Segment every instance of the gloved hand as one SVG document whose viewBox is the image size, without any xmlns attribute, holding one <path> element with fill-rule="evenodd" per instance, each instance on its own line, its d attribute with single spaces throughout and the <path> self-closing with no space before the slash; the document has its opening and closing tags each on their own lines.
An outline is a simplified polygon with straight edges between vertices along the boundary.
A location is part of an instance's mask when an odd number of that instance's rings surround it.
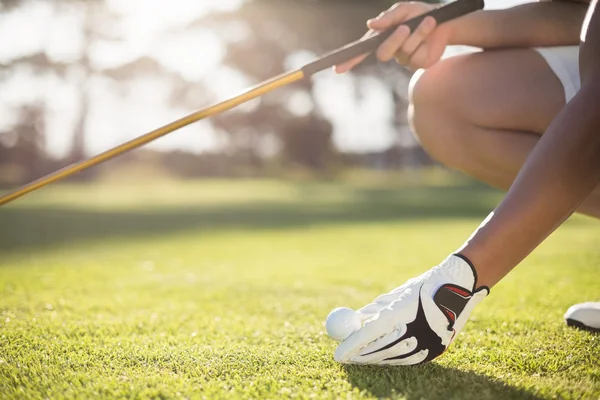
<svg viewBox="0 0 600 400">
<path fill-rule="evenodd" d="M 476 288 L 477 278 L 475 269 L 467 259 L 460 255 L 451 255 L 440 264 L 416 278 L 411 279 L 390 293 L 379 296 L 374 302 L 357 311 L 365 322 L 362 328 L 352 334 L 337 347 L 334 357 L 340 363 L 390 365 L 414 365 L 429 361 L 443 353 L 462 329 L 474 307 L 489 294 L 489 288 L 483 287 Z"/>
</svg>

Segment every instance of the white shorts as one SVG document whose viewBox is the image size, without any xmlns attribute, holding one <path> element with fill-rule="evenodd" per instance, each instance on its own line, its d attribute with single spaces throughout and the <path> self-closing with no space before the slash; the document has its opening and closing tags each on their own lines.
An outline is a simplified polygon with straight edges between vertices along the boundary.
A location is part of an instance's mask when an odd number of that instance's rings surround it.
<svg viewBox="0 0 600 400">
<path fill-rule="evenodd" d="M 571 46 L 549 47 L 534 48 L 545 60 L 551 69 L 558 78 L 562 84 L 564 89 L 566 102 L 570 101 L 580 89 L 579 60 L 579 45 Z M 443 58 L 451 57 L 455 55 L 478 52 L 482 49 L 468 46 L 448 46 L 444 54 Z"/>
<path fill-rule="evenodd" d="M 562 84 L 564 89 L 566 102 L 570 101 L 580 89 L 581 85 L 579 71 L 579 46 L 565 46 L 561 47 L 552 47 L 534 48 L 545 60 Z"/>
</svg>

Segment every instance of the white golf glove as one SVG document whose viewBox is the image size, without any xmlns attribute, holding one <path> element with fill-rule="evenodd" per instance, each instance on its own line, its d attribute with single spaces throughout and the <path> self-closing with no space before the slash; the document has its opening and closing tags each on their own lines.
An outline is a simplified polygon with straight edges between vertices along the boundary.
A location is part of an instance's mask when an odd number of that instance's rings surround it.
<svg viewBox="0 0 600 400">
<path fill-rule="evenodd" d="M 489 294 L 489 287 L 476 287 L 477 278 L 475 269 L 467 259 L 460 255 L 451 255 L 440 264 L 418 277 L 411 279 L 391 292 L 380 296 L 372 303 L 357 311 L 365 324 L 340 344 L 335 352 L 334 359 L 342 363 L 388 365 L 414 365 L 432 360 L 444 352 L 463 327 L 475 306 Z"/>
</svg>

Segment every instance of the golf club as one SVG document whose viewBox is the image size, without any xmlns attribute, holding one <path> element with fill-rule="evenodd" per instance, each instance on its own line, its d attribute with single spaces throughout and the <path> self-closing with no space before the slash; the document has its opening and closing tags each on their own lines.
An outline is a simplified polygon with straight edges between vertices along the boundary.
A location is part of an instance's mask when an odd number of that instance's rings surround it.
<svg viewBox="0 0 600 400">
<path fill-rule="evenodd" d="M 113 158 L 124 153 L 140 147 L 172 132 L 202 119 L 221 113 L 276 89 L 308 77 L 358 56 L 372 52 L 394 32 L 395 28 L 388 30 L 367 38 L 355 41 L 316 60 L 295 71 L 289 72 L 264 82 L 234 97 L 206 108 L 194 112 L 182 118 L 92 157 L 72 164 L 23 186 L 0 197 L 0 207 L 26 194 L 52 183 Z M 401 24 L 408 26 L 412 32 L 426 16 L 432 16 L 439 24 L 483 8 L 484 0 L 455 0 Z"/>
</svg>

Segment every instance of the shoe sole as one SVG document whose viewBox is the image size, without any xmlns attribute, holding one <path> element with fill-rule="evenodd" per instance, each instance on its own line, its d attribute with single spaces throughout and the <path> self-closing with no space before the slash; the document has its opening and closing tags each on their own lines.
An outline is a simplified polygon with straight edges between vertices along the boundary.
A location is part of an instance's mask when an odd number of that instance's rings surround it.
<svg viewBox="0 0 600 400">
<path fill-rule="evenodd" d="M 595 333 L 600 333 L 600 329 L 591 327 L 586 325 L 579 321 L 572 319 L 566 319 L 566 322 L 568 326 L 587 331 Z"/>
</svg>

